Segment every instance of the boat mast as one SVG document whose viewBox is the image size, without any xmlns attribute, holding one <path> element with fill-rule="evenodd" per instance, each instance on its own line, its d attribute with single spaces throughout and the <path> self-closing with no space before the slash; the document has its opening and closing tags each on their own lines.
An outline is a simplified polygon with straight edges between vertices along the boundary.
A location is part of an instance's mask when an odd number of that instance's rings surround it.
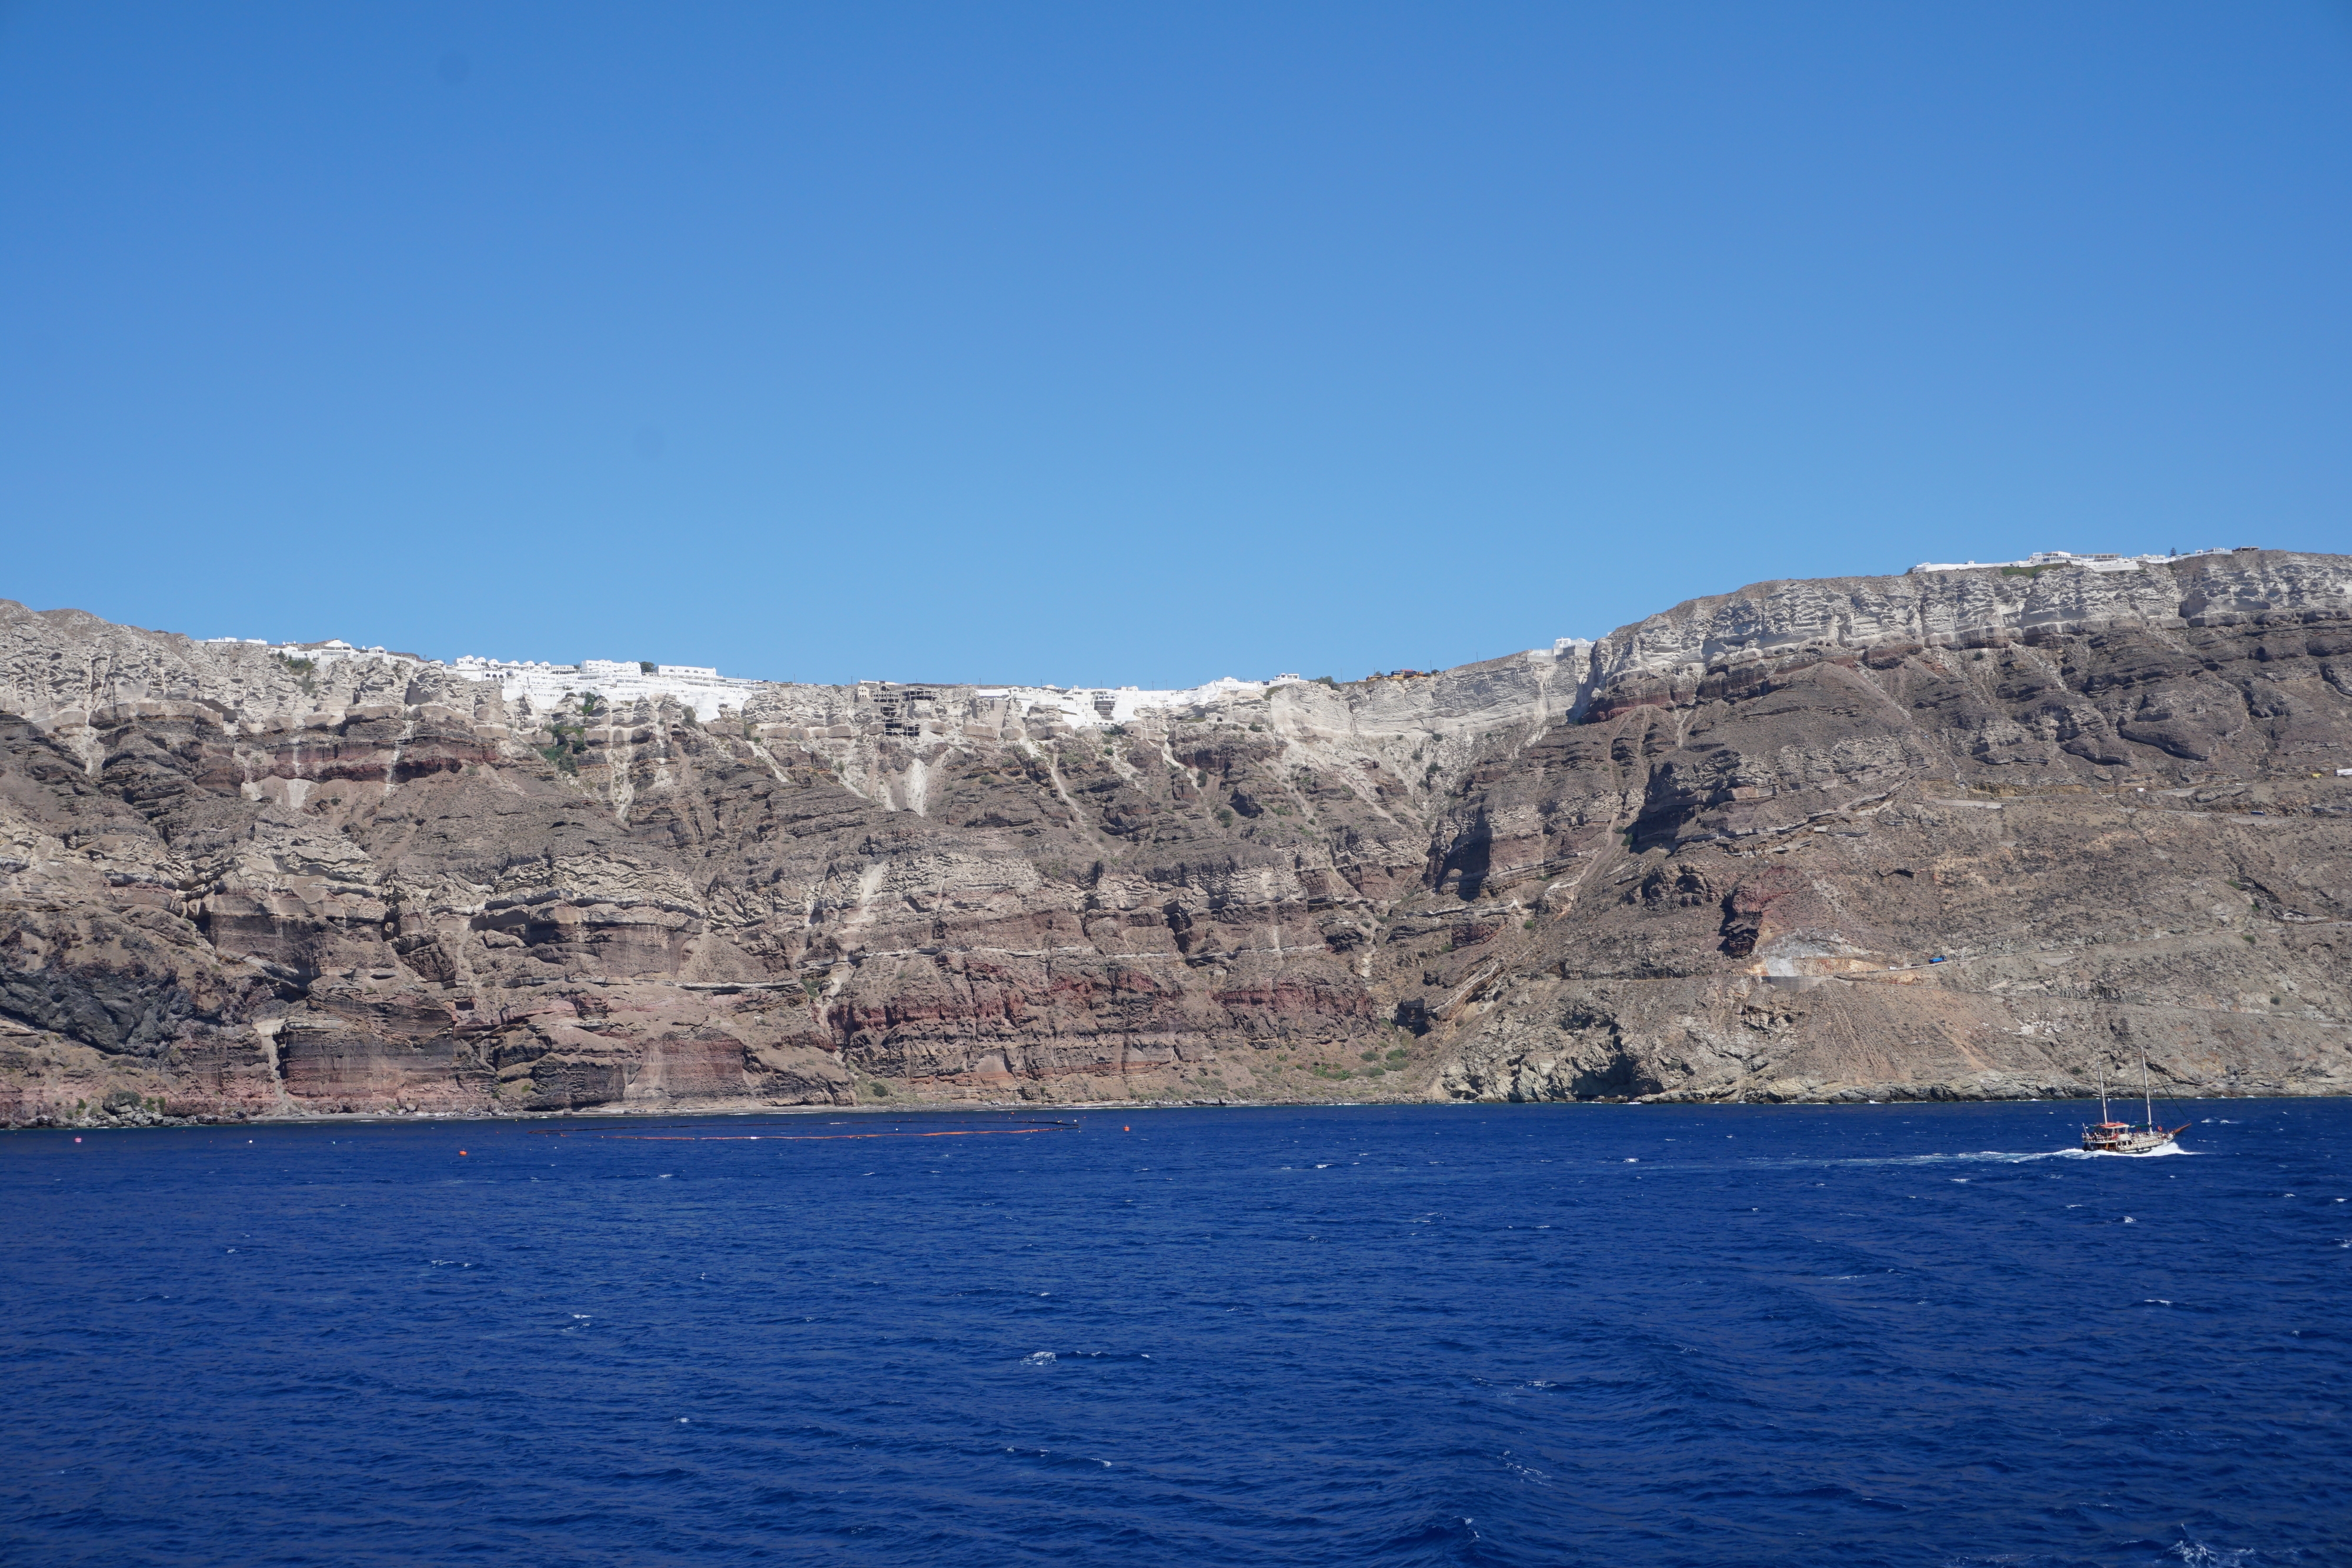
<svg viewBox="0 0 2352 1568">
<path fill-rule="evenodd" d="M 2149 1084 L 2144 1045 L 2140 1048 L 2140 1062 L 2143 1079 L 2145 1125 L 2152 1129 L 2155 1125 L 2152 1109 L 2152 1099 Z"/>
<path fill-rule="evenodd" d="M 2110 1120 L 2107 1097 L 2104 1083 L 2104 1061 L 2095 1063 L 2101 1107 L 2101 1121 L 2103 1124 Z"/>
</svg>

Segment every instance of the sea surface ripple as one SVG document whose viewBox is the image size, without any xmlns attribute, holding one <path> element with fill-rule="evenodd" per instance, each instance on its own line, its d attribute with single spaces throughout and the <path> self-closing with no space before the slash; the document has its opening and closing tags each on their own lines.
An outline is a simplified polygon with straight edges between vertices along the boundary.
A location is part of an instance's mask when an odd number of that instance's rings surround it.
<svg viewBox="0 0 2352 1568">
<path fill-rule="evenodd" d="M 0 1561 L 39 1564 L 809 1563 L 1858 1565 L 2352 1563 L 2352 1131 L 2344 1102 L 2198 1103 L 2183 1155 L 2132 1158 L 2066 1155 L 2084 1111 L 2069 1104 L 1823 1107 L 1456 1106 L 1083 1112 L 1054 1129 L 1038 1112 L 182 1129 L 0 1137 L 0 1347 L 8 1397 L 0 1441 Z"/>
</svg>

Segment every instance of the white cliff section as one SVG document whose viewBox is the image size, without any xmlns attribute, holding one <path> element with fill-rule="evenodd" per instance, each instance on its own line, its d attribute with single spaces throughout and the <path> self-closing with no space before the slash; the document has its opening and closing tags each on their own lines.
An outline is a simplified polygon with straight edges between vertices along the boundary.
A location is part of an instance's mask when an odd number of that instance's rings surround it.
<svg viewBox="0 0 2352 1568">
<path fill-rule="evenodd" d="M 1564 653 L 1538 649 L 1413 677 L 1377 679 L 1352 687 L 1326 711 L 1350 734 L 1367 740 L 1430 738 L 1466 740 L 1475 736 L 1521 726 L 1541 728 L 1549 720 L 1566 715 L 1577 703 L 1589 668 L 1588 643 L 1571 647 Z M 1295 709 L 1314 702 L 1315 691 L 1287 694 Z"/>
<path fill-rule="evenodd" d="M 466 657 L 446 664 L 338 641 L 300 644 L 187 637 L 112 625 L 72 609 L 37 612 L 0 599 L 0 706 L 37 719 L 70 714 L 87 724 L 120 704 L 198 702 L 247 721 L 371 704 L 439 702 L 464 708 L 479 681 L 542 709 L 590 689 L 616 705 L 668 697 L 709 722 L 730 706 L 755 722 L 759 738 L 834 747 L 866 734 L 877 718 L 888 744 L 1095 730 L 1151 716 L 1264 726 L 1297 740 L 1349 736 L 1425 767 L 1424 741 L 1459 744 L 1476 735 L 1576 716 L 1600 688 L 1624 676 L 1693 677 L 1715 667 L 1806 650 L 1855 650 L 1881 644 L 1964 646 L 2052 632 L 2139 625 L 2161 630 L 2279 615 L 2352 614 L 2352 563 L 2344 557 L 2242 549 L 2179 557 L 2081 557 L 2044 551 L 2021 563 L 2038 572 L 1926 564 L 1903 576 L 1772 581 L 1688 601 L 1591 643 L 1579 639 L 1427 675 L 1351 683 L 1339 692 L 1291 675 L 1250 682 L 1228 676 L 1183 690 L 862 684 L 854 688 L 790 685 L 721 676 L 715 668 L 593 659 L 569 664 Z"/>
<path fill-rule="evenodd" d="M 1278 685 L 1307 684 L 1297 676 L 1279 677 L 1274 682 L 1245 681 L 1227 676 L 1192 688 L 1148 690 L 1131 686 L 1117 688 L 1075 688 L 1012 686 L 980 688 L 973 694 L 976 701 L 1001 701 L 1021 716 L 1056 716 L 1075 729 L 1132 722 L 1146 710 L 1209 710 L 1233 702 L 1261 697 Z"/>
<path fill-rule="evenodd" d="M 1228 676 L 1185 689 L 1011 687 L 977 688 L 971 695 L 978 703 L 1003 703 L 1017 716 L 1057 718 L 1075 729 L 1125 724 L 1152 712 L 1196 716 L 1222 713 L 1238 704 L 1269 704 L 1277 714 L 1327 715 L 1336 727 L 1400 735 L 1473 730 L 1543 707 L 1559 677 L 1554 671 L 1563 659 L 1572 664 L 1571 685 L 1580 678 L 1591 640 L 1561 638 L 1549 650 L 1535 650 L 1420 676 L 1376 679 L 1349 686 L 1347 695 L 1297 675 L 1284 674 L 1268 681 L 1245 681 Z"/>
<path fill-rule="evenodd" d="M 1431 675 L 1351 685 L 1347 695 L 1288 673 L 1265 681 L 1223 677 L 1182 689 L 945 685 L 866 682 L 853 687 L 799 686 L 722 676 L 715 667 L 661 664 L 649 674 L 635 661 L 586 659 L 575 664 L 464 656 L 446 663 L 331 639 L 305 644 L 226 637 L 201 640 L 113 626 L 73 611 L 34 612 L 0 601 L 6 634 L 0 634 L 0 702 L 33 713 L 149 698 L 226 698 L 234 710 L 254 716 L 339 707 L 356 701 L 456 700 L 469 683 L 494 684 L 502 697 L 544 711 L 589 690 L 616 706 L 667 697 L 713 721 L 724 707 L 758 715 L 761 738 L 849 738 L 877 698 L 900 698 L 910 742 L 956 728 L 1007 737 L 1059 727 L 1084 732 L 1151 716 L 1238 723 L 1255 722 L 1391 737 L 1460 734 L 1563 707 L 1553 666 L 1570 671 L 1568 692 L 1580 685 L 1591 643 L 1580 639 Z M 303 664 L 318 671 L 317 691 L 297 684 Z"/>
<path fill-rule="evenodd" d="M 1997 570 L 1916 572 L 1902 576 L 1773 581 L 1694 600 L 1614 632 L 1592 649 L 1589 687 L 1630 675 L 1692 676 L 1746 657 L 1895 644 L 1954 647 L 2015 639 L 2041 631 L 2093 632 L 2130 624 L 2164 629 L 2232 623 L 2270 614 L 2352 613 L 2352 559 L 2278 550 L 2210 552 L 2158 566 L 2146 557 L 2129 570 L 2080 570 L 2069 562 L 2033 576 L 2002 574 Z"/>
<path fill-rule="evenodd" d="M 273 715 L 300 715 L 330 707 L 454 700 L 459 684 L 445 670 L 415 658 L 341 644 L 309 648 L 244 639 L 194 640 L 181 634 L 115 625 L 72 608 L 37 612 L 0 598 L 0 708 L 40 723 L 103 721 L 118 709 L 130 716 L 146 712 L 139 705 L 202 705 L 215 714 L 257 721 Z M 312 674 L 289 661 L 305 659 Z"/>
</svg>

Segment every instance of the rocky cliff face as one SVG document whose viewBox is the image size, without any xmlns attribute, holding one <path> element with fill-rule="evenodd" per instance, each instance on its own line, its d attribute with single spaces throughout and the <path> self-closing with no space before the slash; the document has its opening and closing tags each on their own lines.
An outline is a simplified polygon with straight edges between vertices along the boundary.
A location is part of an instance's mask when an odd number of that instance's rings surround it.
<svg viewBox="0 0 2352 1568">
<path fill-rule="evenodd" d="M 11 1120 L 870 1103 L 1437 1097 L 1766 1099 L 2068 1094 L 2148 1062 L 2162 1093 L 2352 1091 L 2345 951 L 2351 926 L 2352 558 L 2244 551 L 2126 572 L 1961 573 L 1763 584 L 1680 606 L 1568 654 L 1525 653 L 1417 679 L 1278 688 L 1089 729 L 971 686 L 766 687 L 712 724 L 667 704 L 530 711 L 439 667 L 383 657 L 303 671 L 262 647 L 215 645 L 0 602 L 0 1115 Z"/>
</svg>

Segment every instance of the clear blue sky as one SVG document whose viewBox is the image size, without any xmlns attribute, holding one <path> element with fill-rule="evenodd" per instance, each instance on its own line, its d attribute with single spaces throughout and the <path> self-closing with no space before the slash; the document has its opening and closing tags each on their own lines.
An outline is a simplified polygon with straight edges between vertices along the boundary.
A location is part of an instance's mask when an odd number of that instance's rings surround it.
<svg viewBox="0 0 2352 1568">
<path fill-rule="evenodd" d="M 787 679 L 971 679 L 1175 685 L 1217 676 L 1439 666 L 1609 629 L 1685 598 L 1768 578 L 1898 570 L 1918 559 L 2241 544 L 2352 549 L 2352 9 L 2324 4 L 1430 4 L 68 5 L 0 6 L 0 596 L 199 634 L 348 639 L 441 655 L 646 657 Z"/>
</svg>

